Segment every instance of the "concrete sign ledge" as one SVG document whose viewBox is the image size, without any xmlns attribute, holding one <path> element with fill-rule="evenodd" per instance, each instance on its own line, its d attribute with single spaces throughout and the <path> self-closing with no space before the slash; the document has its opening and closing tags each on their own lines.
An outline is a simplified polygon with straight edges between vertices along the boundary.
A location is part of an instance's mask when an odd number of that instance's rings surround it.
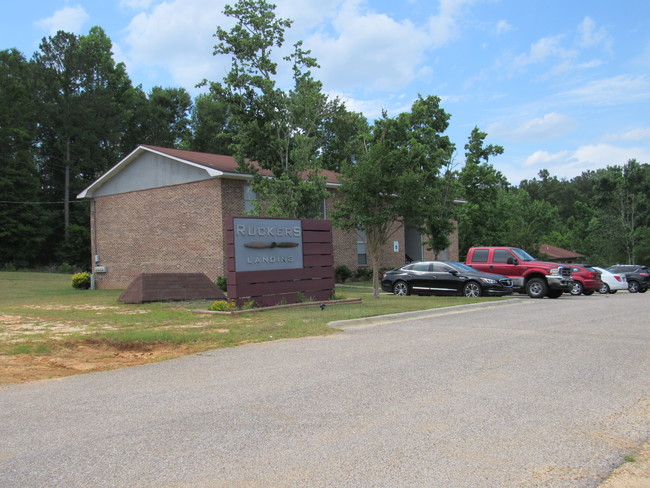
<svg viewBox="0 0 650 488">
<path fill-rule="evenodd" d="M 532 303 L 532 301 L 526 301 L 515 299 L 509 299 L 496 302 L 484 302 L 473 304 L 468 304 L 441 308 L 407 312 L 355 319 L 337 321 L 329 322 L 328 325 L 335 328 L 344 330 L 382 325 L 400 321 L 405 321 L 447 315 L 458 314 L 479 309 L 487 309 L 504 306 L 523 305 Z"/>
</svg>

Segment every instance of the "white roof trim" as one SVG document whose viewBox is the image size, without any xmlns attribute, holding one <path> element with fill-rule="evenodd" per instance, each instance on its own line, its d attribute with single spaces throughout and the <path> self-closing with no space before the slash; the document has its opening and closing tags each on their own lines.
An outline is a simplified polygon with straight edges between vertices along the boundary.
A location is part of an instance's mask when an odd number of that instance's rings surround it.
<svg viewBox="0 0 650 488">
<path fill-rule="evenodd" d="M 219 177 L 224 175 L 223 171 L 216 170 L 203 165 L 172 156 L 163 152 L 139 145 L 138 147 L 89 186 L 76 196 L 79 199 L 91 197 L 93 193 L 105 183 L 119 173 L 143 152 L 150 152 L 176 161 L 186 165 L 198 168 L 207 172 L 210 177 Z"/>
</svg>

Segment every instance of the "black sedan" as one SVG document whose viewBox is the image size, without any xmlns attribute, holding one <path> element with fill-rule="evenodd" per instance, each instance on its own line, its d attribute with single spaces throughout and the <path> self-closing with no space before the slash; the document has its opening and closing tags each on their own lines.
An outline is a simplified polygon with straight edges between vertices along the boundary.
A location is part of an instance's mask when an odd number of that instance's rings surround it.
<svg viewBox="0 0 650 488">
<path fill-rule="evenodd" d="M 411 263 L 384 273 L 381 285 L 383 291 L 393 293 L 397 295 L 459 295 L 468 297 L 489 296 L 502 296 L 512 294 L 512 280 L 505 276 L 481 272 L 462 263 L 449 261 L 428 261 Z"/>
</svg>

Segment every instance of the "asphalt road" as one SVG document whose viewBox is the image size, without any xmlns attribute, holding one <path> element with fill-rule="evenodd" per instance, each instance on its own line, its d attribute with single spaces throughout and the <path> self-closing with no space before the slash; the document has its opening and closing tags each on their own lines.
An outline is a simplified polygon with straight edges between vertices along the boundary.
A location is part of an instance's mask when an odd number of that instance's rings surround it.
<svg viewBox="0 0 650 488">
<path fill-rule="evenodd" d="M 129 369 L 0 387 L 0 487 L 414 487 L 469 488 L 594 487 L 650 435 L 650 295 L 619 293 L 615 295 L 535 300 L 523 298 L 504 304 L 454 309 L 390 323 L 360 322 L 333 336 L 271 342 L 206 353 Z"/>
</svg>

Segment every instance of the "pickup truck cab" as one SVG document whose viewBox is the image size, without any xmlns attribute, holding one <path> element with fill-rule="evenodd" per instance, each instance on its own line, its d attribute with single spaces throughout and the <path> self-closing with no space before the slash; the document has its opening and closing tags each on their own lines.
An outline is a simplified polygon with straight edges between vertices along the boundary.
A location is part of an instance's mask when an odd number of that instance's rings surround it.
<svg viewBox="0 0 650 488">
<path fill-rule="evenodd" d="M 472 247 L 468 252 L 465 264 L 480 271 L 503 275 L 511 278 L 513 283 L 513 289 L 521 293 L 526 293 L 532 298 L 542 298 L 546 295 L 550 298 L 558 298 L 564 292 L 570 292 L 574 284 L 571 274 L 571 268 L 557 263 L 538 261 L 522 249 L 510 247 L 483 246 L 481 247 Z"/>
</svg>

